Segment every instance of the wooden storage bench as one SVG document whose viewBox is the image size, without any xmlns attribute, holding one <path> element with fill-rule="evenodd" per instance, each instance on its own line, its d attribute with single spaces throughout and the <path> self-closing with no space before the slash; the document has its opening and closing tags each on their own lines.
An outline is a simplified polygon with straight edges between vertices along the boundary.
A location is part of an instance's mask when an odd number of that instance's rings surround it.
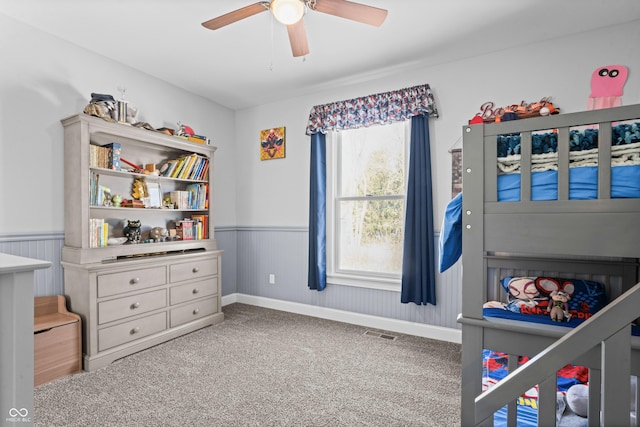
<svg viewBox="0 0 640 427">
<path fill-rule="evenodd" d="M 34 302 L 34 385 L 37 386 L 82 370 L 82 363 L 81 320 L 79 315 L 67 311 L 65 296 L 59 295 L 55 296 L 35 297 Z"/>
</svg>

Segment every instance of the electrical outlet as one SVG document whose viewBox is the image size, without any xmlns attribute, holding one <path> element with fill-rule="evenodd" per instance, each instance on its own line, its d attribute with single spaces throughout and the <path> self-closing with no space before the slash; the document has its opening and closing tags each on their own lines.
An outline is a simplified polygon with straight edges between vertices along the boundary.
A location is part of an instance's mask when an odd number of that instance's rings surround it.
<svg viewBox="0 0 640 427">
<path fill-rule="evenodd" d="M 269 284 L 275 284 L 275 274 L 269 274 Z"/>
</svg>

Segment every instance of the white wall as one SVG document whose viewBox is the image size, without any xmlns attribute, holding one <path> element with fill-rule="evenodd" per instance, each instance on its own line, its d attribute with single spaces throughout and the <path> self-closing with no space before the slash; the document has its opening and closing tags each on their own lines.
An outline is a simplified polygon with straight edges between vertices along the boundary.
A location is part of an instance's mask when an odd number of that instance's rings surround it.
<svg viewBox="0 0 640 427">
<path fill-rule="evenodd" d="M 0 14 L 0 155 L 0 234 L 52 232 L 62 232 L 64 227 L 63 158 L 63 129 L 59 119 L 81 112 L 90 99 L 92 92 L 111 94 L 118 98 L 118 86 L 127 87 L 126 98 L 140 110 L 139 120 L 148 122 L 155 127 L 175 127 L 177 120 L 189 125 L 197 132 L 209 136 L 218 148 L 215 159 L 214 214 L 218 225 L 234 225 L 236 204 L 234 124 L 235 116 L 231 110 L 128 67 L 51 36 Z"/>
<path fill-rule="evenodd" d="M 640 20 L 631 23 L 554 40 L 537 43 L 431 67 L 410 69 L 392 76 L 344 87 L 329 87 L 319 93 L 238 111 L 236 116 L 238 213 L 236 224 L 246 226 L 306 226 L 308 221 L 309 139 L 304 133 L 310 108 L 315 105 L 426 83 L 430 84 L 439 107 L 440 118 L 430 120 L 436 220 L 435 228 L 439 230 L 443 211 L 450 197 L 451 159 L 448 151 L 460 137 L 462 126 L 478 112 L 480 105 L 487 101 L 494 101 L 497 106 L 505 106 L 522 101 L 533 102 L 550 95 L 554 103 L 564 113 L 586 110 L 591 73 L 600 66 L 614 64 L 626 65 L 629 69 L 629 77 L 624 89 L 623 105 L 640 103 L 640 51 L 637 47 L 640 40 Z M 257 136 L 260 129 L 283 125 L 287 127 L 287 158 L 282 160 L 259 161 Z"/>
</svg>

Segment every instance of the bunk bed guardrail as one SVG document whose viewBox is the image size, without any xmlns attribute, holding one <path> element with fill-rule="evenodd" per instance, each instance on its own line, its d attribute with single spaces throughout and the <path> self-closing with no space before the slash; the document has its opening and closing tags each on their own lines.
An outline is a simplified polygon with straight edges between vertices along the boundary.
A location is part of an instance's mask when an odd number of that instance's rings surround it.
<svg viewBox="0 0 640 427">
<path fill-rule="evenodd" d="M 541 389 L 549 386 L 554 397 L 546 401 L 552 405 L 540 403 L 539 425 L 555 425 L 556 420 L 555 391 L 556 372 L 594 347 L 600 346 L 601 358 L 601 387 L 593 396 L 603 395 L 600 407 L 602 425 L 620 426 L 629 425 L 629 411 L 630 389 L 619 385 L 627 383 L 631 373 L 631 323 L 637 318 L 640 305 L 640 282 L 631 289 L 567 334 L 519 368 L 512 372 L 502 381 L 476 398 L 475 419 L 477 426 L 493 419 L 493 413 L 509 402 L 514 400 L 528 389 L 539 384 Z M 590 382 L 594 382 L 593 374 Z M 594 409 L 599 405 L 591 405 Z"/>
</svg>

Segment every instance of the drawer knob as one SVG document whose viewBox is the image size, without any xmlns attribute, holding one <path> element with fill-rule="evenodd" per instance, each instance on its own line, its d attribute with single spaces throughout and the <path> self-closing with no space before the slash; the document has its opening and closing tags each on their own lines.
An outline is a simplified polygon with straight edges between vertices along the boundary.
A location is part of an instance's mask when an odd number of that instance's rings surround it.
<svg viewBox="0 0 640 427">
<path fill-rule="evenodd" d="M 140 282 L 140 279 L 137 277 L 132 279 L 131 278 L 130 283 L 132 285 L 134 285 Z"/>
<path fill-rule="evenodd" d="M 139 327 L 134 327 L 136 328 L 131 329 L 130 334 L 132 335 L 137 333 L 141 330 L 140 329 Z"/>
<path fill-rule="evenodd" d="M 194 288 L 192 291 L 193 294 L 197 294 L 199 293 L 199 289 L 198 288 Z"/>
<path fill-rule="evenodd" d="M 140 303 L 138 302 L 136 302 L 131 305 L 131 309 L 136 309 L 140 307 Z"/>
<path fill-rule="evenodd" d="M 192 270 L 193 273 L 197 273 L 199 272 L 199 268 L 198 267 L 194 267 Z"/>
<path fill-rule="evenodd" d="M 194 316 L 195 315 L 199 313 L 199 309 L 197 308 L 196 307 L 193 311 Z"/>
</svg>

